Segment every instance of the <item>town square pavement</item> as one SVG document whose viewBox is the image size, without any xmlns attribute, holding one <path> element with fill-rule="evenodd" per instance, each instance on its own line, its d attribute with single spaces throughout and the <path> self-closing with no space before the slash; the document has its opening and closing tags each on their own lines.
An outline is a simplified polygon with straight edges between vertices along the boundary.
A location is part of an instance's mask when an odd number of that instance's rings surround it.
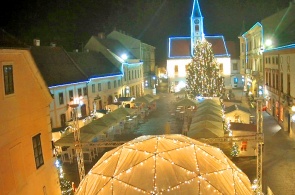
<svg viewBox="0 0 295 195">
<path fill-rule="evenodd" d="M 289 138 L 287 132 L 281 128 L 273 117 L 266 112 L 263 112 L 263 130 L 264 136 L 262 176 L 263 190 L 264 194 L 271 194 L 271 192 L 276 195 L 295 195 L 295 142 L 293 139 Z M 167 124 L 169 127 L 169 133 L 182 134 L 182 129 L 183 121 L 176 118 L 174 114 L 176 108 L 175 104 L 178 97 L 173 93 L 160 92 L 156 95 L 160 98 L 156 100 L 157 108 L 148 115 L 142 124 L 141 124 L 131 132 L 123 136 L 126 141 L 133 139 L 135 137 L 142 135 L 159 135 L 167 132 Z M 249 178 L 252 183 L 256 176 L 256 157 L 244 157 L 242 158 L 238 158 L 233 161 Z M 66 179 L 74 182 L 77 187 L 79 183 L 79 179 L 76 162 L 69 164 L 64 164 L 63 167 Z M 241 100 L 241 104 L 246 107 L 248 107 L 254 116 L 256 115 L 256 110 L 250 107 L 247 98 L 241 89 L 233 89 L 232 91 L 235 95 L 235 100 Z M 104 154 L 102 153 L 91 163 L 85 163 L 85 170 L 86 174 L 99 159 Z"/>
</svg>

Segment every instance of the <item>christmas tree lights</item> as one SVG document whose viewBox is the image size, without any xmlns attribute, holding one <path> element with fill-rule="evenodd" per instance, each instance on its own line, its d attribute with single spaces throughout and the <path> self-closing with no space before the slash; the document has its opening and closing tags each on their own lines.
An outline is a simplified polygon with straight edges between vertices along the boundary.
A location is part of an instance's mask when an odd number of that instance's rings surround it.
<svg viewBox="0 0 295 195">
<path fill-rule="evenodd" d="M 186 88 L 189 95 L 194 98 L 197 96 L 206 97 L 220 97 L 224 91 L 224 78 L 220 76 L 219 69 L 219 65 L 214 57 L 211 44 L 205 40 L 203 41 L 197 41 L 194 50 L 194 54 L 191 64 L 190 62 L 187 66 Z"/>
</svg>

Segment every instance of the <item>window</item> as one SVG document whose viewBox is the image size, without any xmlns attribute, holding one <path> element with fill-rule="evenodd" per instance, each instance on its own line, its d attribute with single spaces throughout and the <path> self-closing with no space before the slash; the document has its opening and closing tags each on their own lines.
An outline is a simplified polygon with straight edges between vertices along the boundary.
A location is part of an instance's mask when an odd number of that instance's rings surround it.
<svg viewBox="0 0 295 195">
<path fill-rule="evenodd" d="M 78 88 L 78 95 L 79 97 L 82 96 L 82 89 L 80 88 Z"/>
<path fill-rule="evenodd" d="M 101 83 L 98 83 L 98 91 L 99 91 L 103 90 L 101 88 Z"/>
<path fill-rule="evenodd" d="M 275 74 L 273 72 L 272 77 L 272 87 L 275 88 Z"/>
<path fill-rule="evenodd" d="M 92 93 L 96 92 L 95 91 L 95 84 L 92 84 Z"/>
<path fill-rule="evenodd" d="M 275 84 L 275 89 L 278 89 L 279 85 L 278 87 L 278 82 L 279 78 L 278 80 L 278 74 L 275 75 L 276 77 L 275 81 L 276 79 Z"/>
<path fill-rule="evenodd" d="M 61 114 L 60 117 L 61 123 L 61 127 L 66 127 L 66 115 L 65 114 Z"/>
<path fill-rule="evenodd" d="M 59 103 L 60 105 L 64 104 L 64 98 L 63 93 L 59 93 Z"/>
<path fill-rule="evenodd" d="M 118 80 L 118 87 L 122 86 L 121 85 L 121 80 Z"/>
<path fill-rule="evenodd" d="M 220 63 L 220 68 L 219 66 L 220 72 L 223 72 L 223 65 L 224 64 Z"/>
<path fill-rule="evenodd" d="M 124 81 L 126 81 L 126 70 L 124 73 Z"/>
<path fill-rule="evenodd" d="M 291 96 L 290 95 L 290 87 L 291 89 L 290 80 L 290 74 L 288 74 L 287 77 L 287 95 Z"/>
<path fill-rule="evenodd" d="M 238 70 L 238 64 L 237 63 L 233 63 L 233 70 Z"/>
<path fill-rule="evenodd" d="M 111 89 L 111 83 L 112 82 L 108 81 L 108 89 Z"/>
<path fill-rule="evenodd" d="M 4 81 L 5 95 L 13 94 L 14 92 L 13 74 L 13 69 L 12 65 L 4 65 L 3 68 L 3 72 L 4 76 L 3 74 Z"/>
<path fill-rule="evenodd" d="M 131 75 L 129 70 L 128 72 L 128 76 L 129 82 L 131 79 Z"/>
<path fill-rule="evenodd" d="M 178 65 L 175 65 L 174 70 L 175 74 L 178 74 Z"/>
<path fill-rule="evenodd" d="M 73 101 L 74 97 L 73 99 L 73 90 L 70 90 L 69 93 L 69 97 L 70 101 Z"/>
<path fill-rule="evenodd" d="M 34 155 L 36 167 L 37 169 L 43 165 L 44 163 L 43 155 L 42 151 L 41 140 L 41 134 L 39 134 L 35 136 L 32 139 L 33 145 Z"/>
<path fill-rule="evenodd" d="M 118 87 L 117 86 L 117 81 L 115 79 L 114 84 L 114 88 Z"/>
<path fill-rule="evenodd" d="M 283 73 L 281 73 L 281 80 L 280 87 L 281 85 L 280 89 L 281 87 L 280 91 L 283 92 Z"/>
<path fill-rule="evenodd" d="M 86 96 L 87 96 L 87 88 L 85 87 L 83 87 L 83 95 Z"/>
</svg>

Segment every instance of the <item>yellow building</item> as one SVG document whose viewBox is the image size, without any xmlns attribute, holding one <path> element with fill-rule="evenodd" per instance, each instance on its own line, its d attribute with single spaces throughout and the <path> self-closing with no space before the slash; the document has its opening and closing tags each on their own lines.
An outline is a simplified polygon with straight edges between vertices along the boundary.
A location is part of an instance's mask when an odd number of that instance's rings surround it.
<svg viewBox="0 0 295 195">
<path fill-rule="evenodd" d="M 51 130 L 50 123 L 49 108 L 52 98 L 47 87 L 36 66 L 28 48 L 18 42 L 2 30 L 0 38 L 1 47 L 0 52 L 1 69 L 0 70 L 0 105 L 1 109 L 0 116 L 0 181 L 0 194 L 18 195 L 41 194 L 59 195 L 61 194 L 57 170 L 54 163 L 55 159 L 53 156 L 51 140 Z"/>
</svg>

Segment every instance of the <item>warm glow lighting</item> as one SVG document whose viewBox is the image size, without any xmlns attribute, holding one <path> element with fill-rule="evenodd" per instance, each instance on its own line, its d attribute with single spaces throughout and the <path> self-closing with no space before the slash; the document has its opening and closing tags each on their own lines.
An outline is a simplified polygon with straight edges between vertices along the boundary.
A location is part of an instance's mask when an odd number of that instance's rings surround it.
<svg viewBox="0 0 295 195">
<path fill-rule="evenodd" d="M 267 39 L 265 42 L 266 47 L 267 46 L 271 46 L 272 44 L 272 40 L 271 39 Z"/>
<path fill-rule="evenodd" d="M 125 54 L 122 54 L 121 57 L 124 61 L 125 60 L 129 57 Z"/>
</svg>

